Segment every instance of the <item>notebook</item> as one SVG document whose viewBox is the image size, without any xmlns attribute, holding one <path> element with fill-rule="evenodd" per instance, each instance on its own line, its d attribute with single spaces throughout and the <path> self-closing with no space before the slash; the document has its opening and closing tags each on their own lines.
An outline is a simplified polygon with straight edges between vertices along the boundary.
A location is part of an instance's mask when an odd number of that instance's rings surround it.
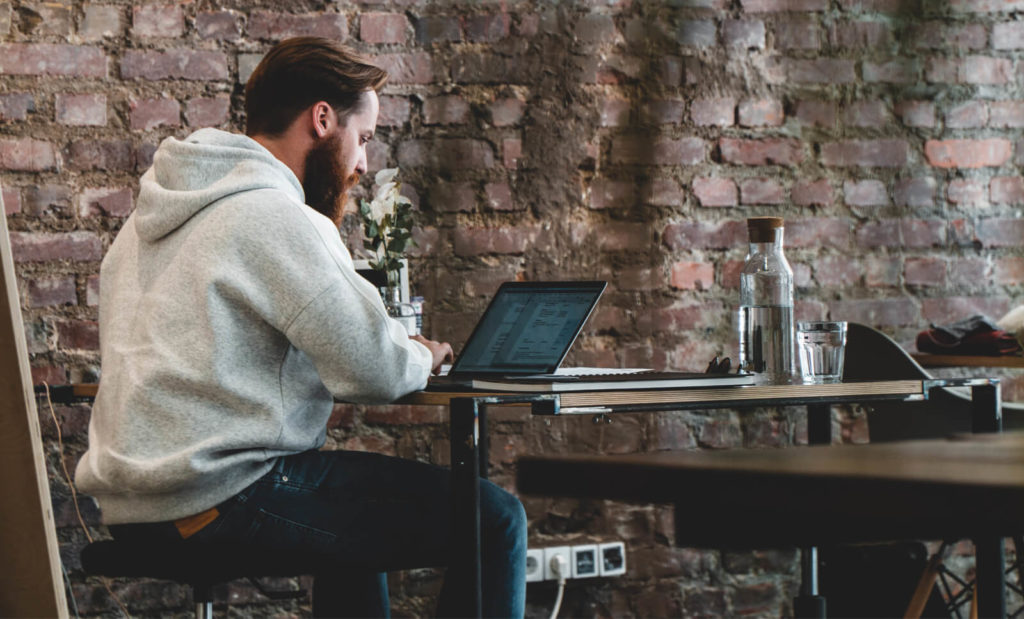
<svg viewBox="0 0 1024 619">
<path fill-rule="evenodd" d="M 559 368 L 608 284 L 602 281 L 569 281 L 565 282 L 505 282 L 497 291 L 446 376 L 432 377 L 426 389 L 438 391 L 460 388 L 531 392 L 684 387 L 697 387 L 728 384 L 750 384 L 753 377 L 745 375 L 718 375 L 656 372 L 640 369 Z"/>
</svg>

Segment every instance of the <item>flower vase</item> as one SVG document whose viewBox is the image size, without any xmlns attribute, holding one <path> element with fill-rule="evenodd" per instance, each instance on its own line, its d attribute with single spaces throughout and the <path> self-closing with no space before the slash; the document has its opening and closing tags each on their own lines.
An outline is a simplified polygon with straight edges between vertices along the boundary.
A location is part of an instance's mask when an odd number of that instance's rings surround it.
<svg viewBox="0 0 1024 619">
<path fill-rule="evenodd" d="M 381 288 L 380 291 L 389 316 L 399 321 L 405 328 L 409 335 L 419 335 L 419 330 L 417 324 L 414 305 L 402 301 L 401 287 L 397 277 L 398 273 L 394 272 L 395 278 L 389 271 L 387 286 Z"/>
</svg>

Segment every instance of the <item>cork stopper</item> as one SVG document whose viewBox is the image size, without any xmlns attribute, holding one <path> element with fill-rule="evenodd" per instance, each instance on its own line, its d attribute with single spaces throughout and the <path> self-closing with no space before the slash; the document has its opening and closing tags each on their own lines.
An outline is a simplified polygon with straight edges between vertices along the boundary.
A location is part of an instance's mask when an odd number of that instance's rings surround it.
<svg viewBox="0 0 1024 619">
<path fill-rule="evenodd" d="M 783 218 L 779 217 L 752 217 L 747 219 L 747 224 L 751 243 L 770 243 L 775 241 L 777 229 L 782 229 L 784 224 Z"/>
</svg>

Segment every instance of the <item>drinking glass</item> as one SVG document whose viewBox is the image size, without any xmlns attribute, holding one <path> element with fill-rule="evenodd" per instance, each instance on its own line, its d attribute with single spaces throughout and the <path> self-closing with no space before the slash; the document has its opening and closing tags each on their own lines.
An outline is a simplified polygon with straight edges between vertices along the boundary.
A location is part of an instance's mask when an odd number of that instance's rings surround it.
<svg viewBox="0 0 1024 619">
<path fill-rule="evenodd" d="M 805 383 L 820 384 L 841 382 L 844 362 L 847 327 L 846 321 L 799 321 L 797 335 L 801 372 Z"/>
</svg>

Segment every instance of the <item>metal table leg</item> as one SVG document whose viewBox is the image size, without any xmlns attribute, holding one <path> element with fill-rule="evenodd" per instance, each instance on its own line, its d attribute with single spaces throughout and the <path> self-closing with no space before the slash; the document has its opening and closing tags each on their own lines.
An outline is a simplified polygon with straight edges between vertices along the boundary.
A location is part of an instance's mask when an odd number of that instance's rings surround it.
<svg viewBox="0 0 1024 619">
<path fill-rule="evenodd" d="M 480 549 L 480 515 L 479 484 L 482 462 L 487 463 L 481 457 L 481 437 L 485 435 L 484 406 L 473 397 L 453 398 L 450 403 L 450 427 L 453 510 L 454 538 L 453 565 L 461 567 L 456 571 L 467 580 L 465 594 L 458 596 L 464 605 L 459 609 L 458 617 L 482 617 L 482 587 Z"/>
<path fill-rule="evenodd" d="M 1004 565 L 1005 560 L 1004 543 L 1003 538 L 986 536 L 974 538 L 976 558 L 976 592 L 978 604 L 978 613 L 980 617 L 1005 617 L 1007 610 Z M 1002 431 L 1002 424 L 1000 386 L 996 380 L 989 384 L 972 386 L 972 428 L 974 433 L 997 433 Z"/>
<path fill-rule="evenodd" d="M 794 601 L 794 613 L 796 617 L 803 617 L 824 618 L 826 614 L 826 599 L 818 593 L 818 554 L 815 546 L 801 548 L 801 579 L 800 594 Z M 826 445 L 831 443 L 832 422 L 831 415 L 831 407 L 826 404 L 812 404 L 807 406 L 808 416 L 807 423 L 808 441 L 809 445 Z"/>
</svg>

